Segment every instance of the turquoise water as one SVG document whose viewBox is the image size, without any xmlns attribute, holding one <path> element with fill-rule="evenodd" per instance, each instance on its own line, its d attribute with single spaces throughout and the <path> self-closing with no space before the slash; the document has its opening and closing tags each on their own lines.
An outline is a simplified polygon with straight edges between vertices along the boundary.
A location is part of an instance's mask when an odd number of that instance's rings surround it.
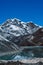
<svg viewBox="0 0 43 65">
<path fill-rule="evenodd" d="M 11 55 L 2 56 L 1 55 L 0 60 L 19 60 L 23 59 L 36 58 L 42 58 L 43 56 L 43 45 L 42 47 L 40 46 L 36 47 L 31 47 L 33 48 L 29 47 L 30 48 L 25 49 L 21 52 Z"/>
</svg>

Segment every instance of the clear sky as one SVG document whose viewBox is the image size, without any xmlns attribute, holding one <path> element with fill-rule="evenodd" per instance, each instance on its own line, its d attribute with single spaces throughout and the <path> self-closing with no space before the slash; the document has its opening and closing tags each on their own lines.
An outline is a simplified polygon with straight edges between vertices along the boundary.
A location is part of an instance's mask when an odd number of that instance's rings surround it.
<svg viewBox="0 0 43 65">
<path fill-rule="evenodd" d="M 21 20 L 26 22 L 27 21 L 32 21 L 37 24 L 40 25 L 42 25 L 43 27 L 43 0 L 0 0 L 0 24 L 5 21 L 7 20 L 5 19 L 13 18 L 17 18 L 21 19 Z"/>
</svg>

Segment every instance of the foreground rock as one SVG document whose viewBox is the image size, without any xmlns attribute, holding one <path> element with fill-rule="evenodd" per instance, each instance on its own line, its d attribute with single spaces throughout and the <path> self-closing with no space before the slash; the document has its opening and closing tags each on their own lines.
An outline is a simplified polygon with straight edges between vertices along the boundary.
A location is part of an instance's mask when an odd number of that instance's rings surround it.
<svg viewBox="0 0 43 65">
<path fill-rule="evenodd" d="M 37 59 L 32 59 L 28 60 L 30 59 L 26 60 L 25 59 L 20 61 L 16 61 L 12 60 L 11 62 L 11 60 L 5 61 L 7 60 L 2 60 L 0 61 L 0 65 L 43 65 L 43 58 L 35 58 Z"/>
</svg>

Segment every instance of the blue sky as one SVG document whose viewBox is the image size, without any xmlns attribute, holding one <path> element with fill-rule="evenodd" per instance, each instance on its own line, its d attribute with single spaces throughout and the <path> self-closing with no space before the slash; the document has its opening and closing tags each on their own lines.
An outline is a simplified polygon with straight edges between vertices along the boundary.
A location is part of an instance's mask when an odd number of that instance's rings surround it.
<svg viewBox="0 0 43 65">
<path fill-rule="evenodd" d="M 4 22 L 5 21 L 7 20 L 5 19 L 13 18 L 17 18 L 21 19 L 21 20 L 26 22 L 27 21 L 32 21 L 37 24 L 40 25 L 42 25 L 43 27 L 43 0 L 0 0 L 0 24 Z"/>
</svg>

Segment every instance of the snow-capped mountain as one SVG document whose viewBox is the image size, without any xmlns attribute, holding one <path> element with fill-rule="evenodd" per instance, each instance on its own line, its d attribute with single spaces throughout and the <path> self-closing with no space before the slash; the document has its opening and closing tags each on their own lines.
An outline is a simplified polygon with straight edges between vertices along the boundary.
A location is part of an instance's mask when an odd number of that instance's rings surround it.
<svg viewBox="0 0 43 65">
<path fill-rule="evenodd" d="M 20 20 L 15 18 L 16 19 L 9 19 L 4 23 L 0 26 L 0 49 L 1 53 L 3 50 L 3 52 L 6 51 L 10 50 L 8 51 L 13 50 L 14 50 L 15 48 L 15 50 L 20 48 L 18 47 L 25 46 L 38 46 L 43 45 L 43 27 L 37 25 L 31 22 L 24 22 Z M 5 50 L 5 48 L 6 48 L 6 49 Z"/>
</svg>

